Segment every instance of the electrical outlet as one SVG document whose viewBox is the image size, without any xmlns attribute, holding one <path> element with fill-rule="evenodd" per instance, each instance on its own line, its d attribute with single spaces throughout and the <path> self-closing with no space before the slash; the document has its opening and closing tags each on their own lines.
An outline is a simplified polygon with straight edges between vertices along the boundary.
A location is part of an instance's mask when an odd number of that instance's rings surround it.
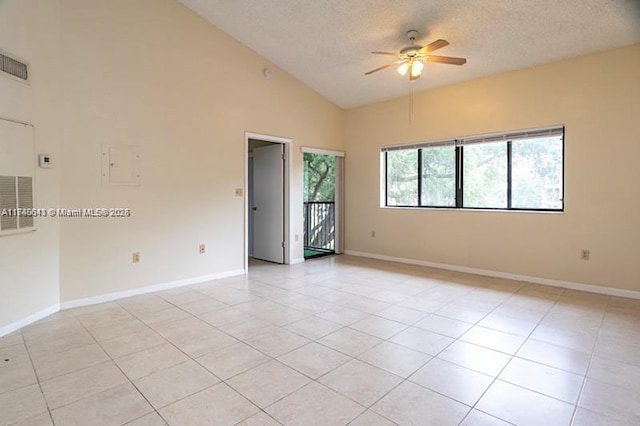
<svg viewBox="0 0 640 426">
<path fill-rule="evenodd" d="M 584 260 L 589 260 L 590 258 L 590 250 L 588 249 L 582 249 L 581 252 L 581 259 Z"/>
<path fill-rule="evenodd" d="M 373 230 L 371 232 L 371 237 L 374 238 L 376 237 L 376 232 L 377 231 Z"/>
<path fill-rule="evenodd" d="M 139 263 L 140 261 L 140 253 L 138 252 L 134 252 L 132 255 L 132 262 L 135 263 Z"/>
<path fill-rule="evenodd" d="M 298 241 L 299 239 L 299 235 L 297 234 L 295 234 L 295 241 Z"/>
<path fill-rule="evenodd" d="M 238 197 L 242 197 L 243 195 L 243 189 L 241 188 L 236 188 L 235 191 L 235 196 Z"/>
<path fill-rule="evenodd" d="M 200 244 L 199 247 L 199 253 L 201 254 L 205 254 L 206 249 L 205 248 L 205 244 Z"/>
</svg>

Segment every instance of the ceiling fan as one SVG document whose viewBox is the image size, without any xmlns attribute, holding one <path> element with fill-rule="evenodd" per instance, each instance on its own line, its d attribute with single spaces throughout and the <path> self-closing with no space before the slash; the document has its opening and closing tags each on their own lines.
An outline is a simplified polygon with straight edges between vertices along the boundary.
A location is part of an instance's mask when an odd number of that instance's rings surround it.
<svg viewBox="0 0 640 426">
<path fill-rule="evenodd" d="M 411 42 L 410 46 L 404 48 L 397 53 L 375 51 L 370 53 L 374 54 L 396 56 L 400 59 L 396 61 L 365 73 L 365 76 L 398 64 L 398 72 L 403 75 L 409 74 L 409 80 L 416 80 L 420 78 L 425 62 L 431 62 L 455 65 L 463 65 L 467 62 L 465 58 L 461 58 L 431 55 L 430 53 L 445 46 L 449 45 L 449 41 L 439 39 L 425 46 L 420 46 L 415 42 L 419 35 L 419 31 L 414 30 L 407 31 L 407 36 Z"/>
</svg>

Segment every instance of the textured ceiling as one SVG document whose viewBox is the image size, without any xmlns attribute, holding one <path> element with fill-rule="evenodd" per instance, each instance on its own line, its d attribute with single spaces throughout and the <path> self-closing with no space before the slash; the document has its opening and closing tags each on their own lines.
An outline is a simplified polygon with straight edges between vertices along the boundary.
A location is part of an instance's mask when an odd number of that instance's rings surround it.
<svg viewBox="0 0 640 426">
<path fill-rule="evenodd" d="M 640 42 L 640 0 L 179 0 L 217 27 L 300 80 L 339 106 L 349 108 L 407 95 L 412 90 L 419 91 L 502 72 L 536 65 Z M 448 40 L 450 45 L 437 51 L 438 55 L 466 57 L 469 61 L 462 67 L 433 63 L 426 64 L 421 80 L 410 82 L 391 68 L 368 76 L 363 73 L 392 61 L 393 57 L 369 54 L 373 50 L 396 51 L 409 44 L 405 32 L 416 28 L 421 34 L 418 43 L 423 45 L 440 38 Z"/>
</svg>

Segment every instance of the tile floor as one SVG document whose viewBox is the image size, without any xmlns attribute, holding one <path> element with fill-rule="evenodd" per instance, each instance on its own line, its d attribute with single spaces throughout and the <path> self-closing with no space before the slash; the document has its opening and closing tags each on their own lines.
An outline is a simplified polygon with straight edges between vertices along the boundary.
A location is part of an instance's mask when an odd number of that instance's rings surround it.
<svg viewBox="0 0 640 426">
<path fill-rule="evenodd" d="M 0 339 L 0 425 L 313 425 L 391 425 L 395 424 L 440 425 L 640 425 L 640 301 L 346 256 L 312 260 L 291 268 L 252 261 L 248 276 L 237 277 L 61 312 Z"/>
</svg>

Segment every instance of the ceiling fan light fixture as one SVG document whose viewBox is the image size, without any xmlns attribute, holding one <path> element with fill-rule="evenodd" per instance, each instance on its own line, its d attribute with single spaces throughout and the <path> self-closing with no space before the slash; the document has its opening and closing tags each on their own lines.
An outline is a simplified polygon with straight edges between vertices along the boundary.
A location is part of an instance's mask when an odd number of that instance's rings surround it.
<svg viewBox="0 0 640 426">
<path fill-rule="evenodd" d="M 410 65 L 408 62 L 405 62 L 398 67 L 397 71 L 402 75 L 406 75 L 409 69 Z"/>
<path fill-rule="evenodd" d="M 421 61 L 415 61 L 412 63 L 411 70 L 411 76 L 414 77 L 418 77 L 420 76 L 423 69 L 424 65 Z"/>
</svg>

